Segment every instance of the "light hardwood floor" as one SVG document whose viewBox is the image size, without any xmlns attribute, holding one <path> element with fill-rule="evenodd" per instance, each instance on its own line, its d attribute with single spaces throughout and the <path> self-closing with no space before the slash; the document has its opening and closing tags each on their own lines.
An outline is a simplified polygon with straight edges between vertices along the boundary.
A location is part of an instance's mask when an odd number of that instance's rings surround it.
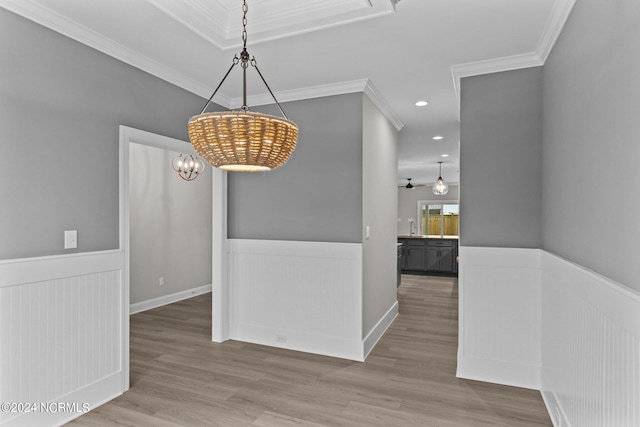
<svg viewBox="0 0 640 427">
<path fill-rule="evenodd" d="M 134 315 L 131 319 L 131 389 L 120 397 L 73 421 L 70 425 L 87 426 L 354 426 L 551 426 L 550 421 L 539 392 L 455 378 L 457 342 L 457 279 L 449 278 L 404 275 L 398 292 L 400 314 L 364 363 L 356 362 L 232 341 L 220 344 L 210 342 L 211 298 L 209 294 Z"/>
</svg>

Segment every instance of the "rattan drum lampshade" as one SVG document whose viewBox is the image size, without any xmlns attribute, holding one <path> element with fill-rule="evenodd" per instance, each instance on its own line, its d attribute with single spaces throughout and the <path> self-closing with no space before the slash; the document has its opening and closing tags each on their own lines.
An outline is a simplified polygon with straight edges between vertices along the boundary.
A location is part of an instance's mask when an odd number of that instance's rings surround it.
<svg viewBox="0 0 640 427">
<path fill-rule="evenodd" d="M 246 48 L 247 37 L 246 28 L 247 3 L 243 1 L 243 32 L 242 37 L 244 46 L 240 56 L 236 55 L 230 68 L 203 108 L 200 114 L 190 118 L 188 125 L 189 138 L 195 150 L 205 161 L 213 166 L 229 171 L 252 172 L 268 171 L 280 167 L 288 160 L 296 146 L 298 134 L 298 126 L 289 120 L 259 70 L 255 58 L 250 58 Z M 243 69 L 243 105 L 241 111 L 233 111 L 205 113 L 207 107 L 231 71 L 238 63 Z M 284 118 L 250 111 L 247 105 L 246 84 L 246 73 L 249 65 L 255 68 L 281 112 Z"/>
<path fill-rule="evenodd" d="M 267 171 L 277 168 L 282 165 L 288 160 L 296 146 L 298 131 L 298 127 L 289 120 L 265 114 L 246 111 L 231 111 L 199 114 L 191 119 L 188 126 L 190 140 L 196 151 L 207 163 L 225 170 L 251 172 Z"/>
</svg>

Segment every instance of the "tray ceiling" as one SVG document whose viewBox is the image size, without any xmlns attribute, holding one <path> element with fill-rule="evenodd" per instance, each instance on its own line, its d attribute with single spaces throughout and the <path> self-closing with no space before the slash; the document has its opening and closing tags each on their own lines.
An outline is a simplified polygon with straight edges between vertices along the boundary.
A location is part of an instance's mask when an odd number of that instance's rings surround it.
<svg viewBox="0 0 640 427">
<path fill-rule="evenodd" d="M 288 0 L 252 0 L 249 5 L 248 14 L 248 30 L 252 43 L 277 39 L 385 15 L 394 12 L 397 0 L 311 0 L 292 2 Z M 221 49 L 241 47 L 242 17 L 242 3 L 238 0 L 194 0 L 186 1 L 164 0 L 146 0 L 151 4 Z"/>
</svg>

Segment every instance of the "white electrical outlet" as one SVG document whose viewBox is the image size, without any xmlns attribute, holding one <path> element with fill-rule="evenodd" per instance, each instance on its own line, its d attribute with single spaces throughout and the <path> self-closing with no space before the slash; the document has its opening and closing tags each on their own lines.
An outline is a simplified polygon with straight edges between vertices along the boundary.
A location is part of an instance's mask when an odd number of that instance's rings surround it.
<svg viewBox="0 0 640 427">
<path fill-rule="evenodd" d="M 165 285 L 164 277 L 160 277 L 159 280 L 159 286 L 161 287 Z"/>
<path fill-rule="evenodd" d="M 276 341 L 282 343 L 286 343 L 287 341 L 287 336 L 285 335 L 276 335 Z"/>
</svg>

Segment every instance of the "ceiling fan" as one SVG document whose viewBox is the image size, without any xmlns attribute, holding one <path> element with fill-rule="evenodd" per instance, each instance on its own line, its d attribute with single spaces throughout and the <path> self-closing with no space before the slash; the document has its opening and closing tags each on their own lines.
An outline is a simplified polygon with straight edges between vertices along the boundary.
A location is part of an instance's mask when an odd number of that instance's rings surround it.
<svg viewBox="0 0 640 427">
<path fill-rule="evenodd" d="M 404 188 L 408 189 L 412 189 L 414 188 L 424 186 L 422 185 L 414 185 L 411 183 L 412 179 L 413 178 L 406 178 L 408 182 Z"/>
</svg>

